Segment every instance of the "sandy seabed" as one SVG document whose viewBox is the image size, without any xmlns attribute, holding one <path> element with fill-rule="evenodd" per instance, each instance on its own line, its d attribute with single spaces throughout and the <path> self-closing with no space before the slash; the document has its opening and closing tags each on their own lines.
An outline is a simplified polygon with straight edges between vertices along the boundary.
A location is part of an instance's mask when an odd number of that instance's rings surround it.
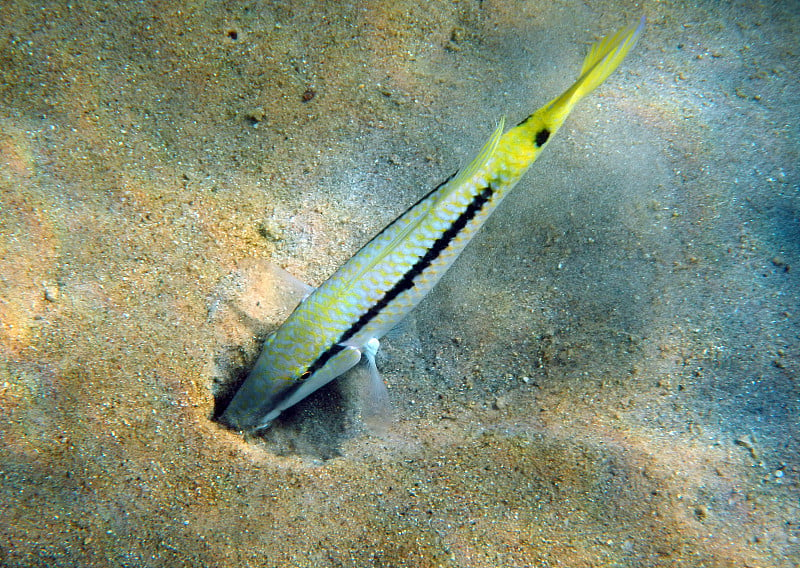
<svg viewBox="0 0 800 568">
<path fill-rule="evenodd" d="M 800 567 L 800 341 L 799 4 L 785 3 L 503 1 L 407 2 L 8 2 L 0 4 L 0 567 L 105 566 Z M 369 430 L 360 419 L 363 373 L 355 371 L 288 411 L 262 437 L 246 438 L 214 421 L 221 402 L 257 356 L 260 340 L 289 313 L 293 296 L 274 266 L 316 286 L 384 225 L 473 156 L 504 114 L 512 125 L 570 85 L 591 42 L 642 17 L 649 21 L 644 36 L 618 72 L 577 108 L 548 149 L 436 289 L 403 325 L 386 337 L 377 363 L 390 388 L 395 416 L 384 432 Z"/>
</svg>

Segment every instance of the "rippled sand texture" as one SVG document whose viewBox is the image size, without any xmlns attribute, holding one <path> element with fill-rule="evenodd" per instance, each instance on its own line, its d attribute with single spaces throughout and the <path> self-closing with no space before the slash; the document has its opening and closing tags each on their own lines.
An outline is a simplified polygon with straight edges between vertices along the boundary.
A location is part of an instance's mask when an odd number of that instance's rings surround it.
<svg viewBox="0 0 800 568">
<path fill-rule="evenodd" d="M 799 311 L 800 233 L 798 98 L 800 12 L 796 3 L 665 3 L 496 1 L 316 3 L 27 3 L 8 0 L 0 8 L 0 566 L 65 566 L 566 566 L 797 567 L 800 563 Z M 435 291 L 400 328 L 385 338 L 377 361 L 393 397 L 396 419 L 381 436 L 370 432 L 360 419 L 363 372 L 352 373 L 286 413 L 263 437 L 247 439 L 218 425 L 212 418 L 257 355 L 259 342 L 303 294 L 276 266 L 316 286 L 397 214 L 472 157 L 504 113 L 512 125 L 570 84 L 592 40 L 638 20 L 644 12 L 649 26 L 635 51 L 602 88 L 581 104 L 542 157 Z"/>
</svg>

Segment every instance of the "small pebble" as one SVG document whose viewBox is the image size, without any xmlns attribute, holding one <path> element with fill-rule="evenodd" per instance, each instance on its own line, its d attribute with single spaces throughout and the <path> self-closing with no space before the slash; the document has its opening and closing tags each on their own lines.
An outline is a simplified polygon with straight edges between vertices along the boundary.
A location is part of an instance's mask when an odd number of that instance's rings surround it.
<svg viewBox="0 0 800 568">
<path fill-rule="evenodd" d="M 247 112 L 246 117 L 254 124 L 260 123 L 265 120 L 266 116 L 266 112 L 264 109 L 259 107 L 260 108 L 253 108 Z"/>
<path fill-rule="evenodd" d="M 771 260 L 772 264 L 778 268 L 781 268 L 785 272 L 789 272 L 790 266 L 783 256 L 779 255 L 775 255 Z"/>
<path fill-rule="evenodd" d="M 702 505 L 695 506 L 694 512 L 695 516 L 698 520 L 702 522 L 707 518 L 708 514 L 708 510 L 706 506 Z"/>
<path fill-rule="evenodd" d="M 59 289 L 57 286 L 47 283 L 45 283 L 43 287 L 44 289 L 44 298 L 50 302 L 54 302 L 58 301 L 60 294 Z"/>
</svg>

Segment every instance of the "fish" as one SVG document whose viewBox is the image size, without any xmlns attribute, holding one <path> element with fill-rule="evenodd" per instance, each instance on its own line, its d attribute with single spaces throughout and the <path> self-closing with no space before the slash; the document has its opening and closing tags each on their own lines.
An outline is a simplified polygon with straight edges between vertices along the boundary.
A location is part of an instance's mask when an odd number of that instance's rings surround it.
<svg viewBox="0 0 800 568">
<path fill-rule="evenodd" d="M 372 383 L 382 383 L 375 362 L 380 339 L 406 316 L 429 293 L 503 199 L 509 193 L 548 144 L 577 103 L 607 79 L 626 57 L 643 33 L 646 21 L 643 16 L 637 25 L 627 27 L 594 43 L 584 61 L 577 79 L 568 89 L 504 133 L 506 119 L 502 118 L 489 139 L 468 165 L 422 197 L 369 241 L 328 279 L 301 301 L 285 322 L 266 339 L 255 364 L 220 417 L 220 421 L 233 429 L 254 432 L 267 428 L 282 412 L 357 365 L 363 356 L 367 360 Z"/>
</svg>

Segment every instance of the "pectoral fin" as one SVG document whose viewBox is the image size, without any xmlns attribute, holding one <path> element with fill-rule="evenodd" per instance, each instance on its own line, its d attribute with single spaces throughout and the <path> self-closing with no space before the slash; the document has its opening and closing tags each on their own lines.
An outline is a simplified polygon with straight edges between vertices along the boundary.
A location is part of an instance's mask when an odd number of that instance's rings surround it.
<svg viewBox="0 0 800 568">
<path fill-rule="evenodd" d="M 323 366 L 302 382 L 272 409 L 259 424 L 257 429 L 265 428 L 284 410 L 290 407 L 311 394 L 326 384 L 340 376 L 356 365 L 361 360 L 361 351 L 353 347 L 343 347 L 340 351 L 331 357 Z"/>
</svg>

